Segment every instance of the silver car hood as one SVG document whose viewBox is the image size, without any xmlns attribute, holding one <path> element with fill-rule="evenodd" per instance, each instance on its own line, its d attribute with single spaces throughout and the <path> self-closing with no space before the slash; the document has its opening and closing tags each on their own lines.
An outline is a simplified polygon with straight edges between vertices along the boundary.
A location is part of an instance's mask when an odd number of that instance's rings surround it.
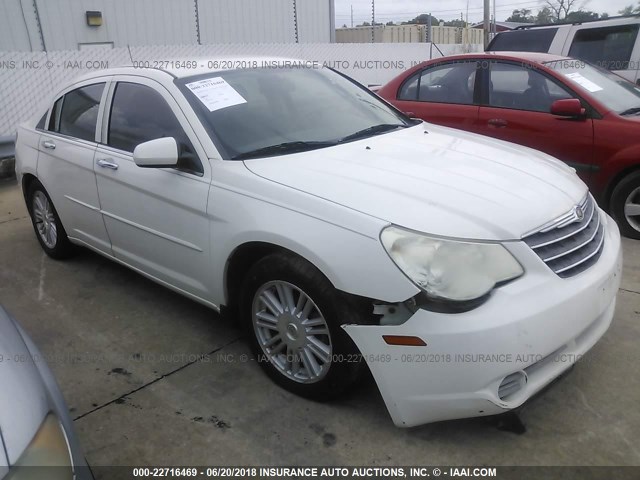
<svg viewBox="0 0 640 480">
<path fill-rule="evenodd" d="M 41 378 L 22 337 L 6 311 L 0 306 L 0 428 L 4 442 L 0 451 L 0 479 L 3 475 L 2 471 L 9 465 L 15 463 L 33 438 L 48 411 L 48 397 Z M 42 358 L 34 361 L 44 361 Z"/>
</svg>

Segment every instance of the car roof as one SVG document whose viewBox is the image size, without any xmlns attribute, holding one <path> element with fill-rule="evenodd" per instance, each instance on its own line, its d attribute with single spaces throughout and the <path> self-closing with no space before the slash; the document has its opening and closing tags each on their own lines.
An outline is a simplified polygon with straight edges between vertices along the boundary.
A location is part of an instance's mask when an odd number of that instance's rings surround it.
<svg viewBox="0 0 640 480">
<path fill-rule="evenodd" d="M 490 59 L 512 60 L 519 61 L 527 61 L 533 63 L 537 63 L 541 64 L 549 62 L 571 60 L 571 58 L 566 56 L 557 55 L 546 53 L 530 52 L 502 51 L 485 52 L 473 53 L 442 57 L 446 59 L 485 58 Z"/>
<path fill-rule="evenodd" d="M 312 62 L 307 60 L 290 58 L 261 56 L 249 56 L 245 57 L 188 58 L 177 58 L 169 62 L 160 62 L 156 63 L 152 60 L 145 60 L 135 61 L 130 64 L 92 72 L 74 79 L 74 83 L 110 75 L 137 75 L 152 78 L 165 77 L 169 75 L 174 78 L 182 78 L 212 73 L 249 68 L 256 65 L 260 68 L 283 68 L 289 65 L 303 65 L 312 66 Z M 187 67 L 195 62 L 195 68 Z M 320 66 L 322 62 L 314 62 Z"/>
</svg>

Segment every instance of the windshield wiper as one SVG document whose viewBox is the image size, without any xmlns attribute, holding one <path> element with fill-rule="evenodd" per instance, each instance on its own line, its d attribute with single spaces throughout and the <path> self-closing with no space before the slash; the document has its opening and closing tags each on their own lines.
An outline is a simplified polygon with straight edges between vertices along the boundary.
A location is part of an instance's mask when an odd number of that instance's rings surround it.
<svg viewBox="0 0 640 480">
<path fill-rule="evenodd" d="M 632 115 L 640 113 L 640 107 L 632 107 L 634 108 L 630 108 L 620 113 L 619 115 L 625 116 L 628 115 Z"/>
<path fill-rule="evenodd" d="M 281 155 L 289 153 L 294 153 L 314 150 L 317 149 L 324 148 L 336 145 L 336 142 L 316 141 L 293 141 L 264 147 L 247 152 L 241 153 L 233 157 L 232 160 L 239 160 L 257 158 L 271 156 Z"/>
<path fill-rule="evenodd" d="M 359 131 L 345 137 L 339 140 L 339 143 L 341 143 L 349 141 L 368 137 L 376 134 L 390 131 L 401 128 L 408 128 L 408 125 L 402 124 L 379 124 Z"/>
</svg>

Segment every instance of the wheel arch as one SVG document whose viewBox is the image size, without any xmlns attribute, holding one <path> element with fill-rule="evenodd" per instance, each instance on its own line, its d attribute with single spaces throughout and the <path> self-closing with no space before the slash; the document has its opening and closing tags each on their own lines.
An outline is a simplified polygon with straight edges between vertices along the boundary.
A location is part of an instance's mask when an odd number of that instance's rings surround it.
<svg viewBox="0 0 640 480">
<path fill-rule="evenodd" d="M 640 160 L 639 162 L 633 163 L 621 169 L 610 179 L 605 188 L 600 199 L 601 206 L 605 211 L 609 211 L 611 198 L 615 189 L 623 179 L 632 174 L 640 171 Z"/>
<path fill-rule="evenodd" d="M 272 254 L 279 253 L 283 253 L 300 258 L 314 266 L 317 270 L 325 276 L 329 282 L 333 284 L 324 272 L 313 262 L 306 258 L 302 255 L 278 244 L 262 241 L 250 241 L 237 246 L 230 255 L 226 263 L 224 273 L 224 288 L 225 308 L 231 312 L 235 313 L 237 312 L 239 296 L 245 276 L 251 268 L 255 264 L 262 259 Z"/>
<path fill-rule="evenodd" d="M 24 173 L 22 177 L 22 186 L 21 184 L 23 196 L 25 199 L 26 202 L 27 200 L 27 196 L 29 189 L 33 183 L 35 181 L 39 181 L 37 177 L 34 175 L 30 173 Z"/>
</svg>

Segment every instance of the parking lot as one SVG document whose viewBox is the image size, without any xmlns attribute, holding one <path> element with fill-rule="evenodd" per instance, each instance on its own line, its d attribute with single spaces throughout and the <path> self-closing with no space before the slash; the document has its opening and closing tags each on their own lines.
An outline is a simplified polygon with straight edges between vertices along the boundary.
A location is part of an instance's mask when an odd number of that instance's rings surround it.
<svg viewBox="0 0 640 480">
<path fill-rule="evenodd" d="M 484 418 L 438 423 L 411 429 L 395 428 L 372 380 L 366 378 L 355 392 L 339 402 L 321 404 L 299 398 L 273 385 L 251 359 L 240 330 L 231 322 L 221 320 L 215 313 L 85 249 L 69 262 L 56 262 L 45 256 L 36 239 L 16 180 L 0 181 L 0 303 L 19 320 L 49 360 L 69 405 L 89 463 L 93 465 L 421 465 L 640 465 L 640 382 L 637 373 L 640 362 L 640 243 L 624 240 L 624 274 L 614 321 L 608 333 L 573 370 L 523 407 L 519 415 L 527 430 L 523 432 L 504 418 Z"/>
</svg>

